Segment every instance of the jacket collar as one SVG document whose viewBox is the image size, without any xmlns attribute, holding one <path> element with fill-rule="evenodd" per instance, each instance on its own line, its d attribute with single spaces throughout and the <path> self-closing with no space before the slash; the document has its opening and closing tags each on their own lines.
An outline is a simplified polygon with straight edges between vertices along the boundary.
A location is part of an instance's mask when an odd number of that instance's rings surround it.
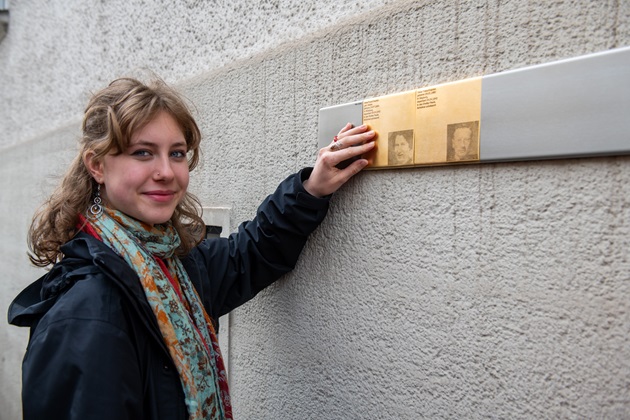
<svg viewBox="0 0 630 420">
<path fill-rule="evenodd" d="M 34 326 L 50 309 L 58 299 L 78 281 L 85 279 L 91 275 L 104 274 L 114 282 L 128 298 L 135 302 L 140 312 L 148 322 L 155 323 L 154 318 L 136 274 L 126 262 L 100 241 L 87 234 L 80 232 L 77 236 L 65 244 L 61 248 L 64 257 L 59 263 L 55 264 L 49 272 L 25 288 L 14 300 L 9 307 L 8 314 L 9 323 L 18 326 Z"/>
</svg>

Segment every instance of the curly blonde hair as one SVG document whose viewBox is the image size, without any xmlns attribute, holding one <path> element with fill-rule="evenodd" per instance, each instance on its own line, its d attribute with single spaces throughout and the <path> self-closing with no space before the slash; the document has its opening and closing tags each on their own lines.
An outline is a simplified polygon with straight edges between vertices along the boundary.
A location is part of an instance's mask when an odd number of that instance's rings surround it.
<svg viewBox="0 0 630 420">
<path fill-rule="evenodd" d="M 60 247 L 73 237 L 79 229 L 79 215 L 85 213 L 90 205 L 97 185 L 84 163 L 84 156 L 89 153 L 93 154 L 93 159 L 97 161 L 109 153 L 118 154 L 126 150 L 134 133 L 153 120 L 159 112 L 165 111 L 173 117 L 183 132 L 187 146 L 189 171 L 193 170 L 198 163 L 201 133 L 184 99 L 173 89 L 159 79 L 146 84 L 131 78 L 121 78 L 114 81 L 107 87 L 93 95 L 86 108 L 82 126 L 82 136 L 80 140 L 80 151 L 71 164 L 60 184 L 34 216 L 28 235 L 29 257 L 34 265 L 44 267 L 55 263 L 63 258 Z M 201 241 L 206 226 L 201 218 L 201 205 L 196 197 L 187 192 L 170 218 L 182 241 L 177 255 L 184 255 Z"/>
</svg>

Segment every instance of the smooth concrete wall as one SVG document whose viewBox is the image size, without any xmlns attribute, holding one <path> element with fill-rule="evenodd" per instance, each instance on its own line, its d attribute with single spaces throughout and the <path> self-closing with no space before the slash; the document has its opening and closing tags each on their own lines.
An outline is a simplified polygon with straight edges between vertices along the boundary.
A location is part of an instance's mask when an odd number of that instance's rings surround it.
<svg viewBox="0 0 630 420">
<path fill-rule="evenodd" d="M 329 216 L 311 239 L 295 271 L 232 314 L 230 325 L 231 384 L 237 419 L 574 418 L 630 418 L 630 157 L 598 158 L 364 172 L 334 196 Z M 38 274 L 26 264 L 24 238 L 30 216 L 51 184 L 46 175 L 57 172 L 73 153 L 81 108 L 89 90 L 137 66 L 151 67 L 179 86 L 193 102 L 204 134 L 203 163 L 194 173 L 191 187 L 205 205 L 231 205 L 232 227 L 252 216 L 258 203 L 286 175 L 313 162 L 316 154 L 317 110 L 324 106 L 630 45 L 630 1 L 450 1 L 380 2 L 327 6 L 331 16 L 309 13 L 316 3 L 289 4 L 236 2 L 230 7 L 244 15 L 233 19 L 232 30 L 200 25 L 196 15 L 222 15 L 203 2 L 180 2 L 168 20 L 156 10 L 135 6 L 129 16 L 112 17 L 119 9 L 75 4 L 62 14 L 57 7 L 13 2 L 11 34 L 0 44 L 2 108 L 7 96 L 16 106 L 2 109 L 3 145 L 0 167 L 2 246 L 6 277 L 1 284 L 0 309 L 5 310 L 12 296 Z M 90 7 L 97 18 L 126 28 L 139 21 L 150 42 L 133 42 L 124 31 L 92 34 L 90 44 L 108 51 L 110 59 L 95 55 L 90 73 L 71 83 L 78 61 L 58 62 L 59 75 L 33 61 L 21 62 L 15 58 L 30 44 L 35 55 L 55 56 L 47 49 L 82 50 L 80 37 L 64 37 L 62 47 L 14 36 L 24 26 L 56 16 L 88 26 Z M 19 419 L 19 364 L 27 336 L 23 330 L 1 327 L 0 419 Z M 216 40 L 211 49 L 191 48 L 185 31 L 160 31 L 173 21 L 184 22 L 203 40 Z M 287 19 L 266 9 L 269 5 L 293 12 L 294 29 L 274 30 Z M 32 80 L 37 86 L 18 95 L 4 83 L 9 79 Z M 164 57 L 189 57 L 190 65 L 174 64 Z M 40 103 L 40 90 L 61 103 Z M 57 33 L 52 24 L 38 36 L 45 38 Z"/>
</svg>

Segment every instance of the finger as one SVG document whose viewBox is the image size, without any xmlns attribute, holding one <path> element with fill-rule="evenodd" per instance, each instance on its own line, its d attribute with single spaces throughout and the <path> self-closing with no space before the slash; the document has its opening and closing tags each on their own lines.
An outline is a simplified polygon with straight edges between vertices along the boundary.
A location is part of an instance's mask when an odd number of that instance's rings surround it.
<svg viewBox="0 0 630 420">
<path fill-rule="evenodd" d="M 370 128 L 365 124 L 360 125 L 355 127 L 350 123 L 349 123 L 342 129 L 343 130 L 339 133 L 344 135 L 344 137 L 365 132 Z"/>
<path fill-rule="evenodd" d="M 351 178 L 362 170 L 368 165 L 368 161 L 365 159 L 358 159 L 344 169 L 340 171 L 338 175 L 337 180 L 340 184 L 340 186 L 347 182 Z"/>
<path fill-rule="evenodd" d="M 347 123 L 339 132 L 338 134 L 334 136 L 330 145 L 332 150 L 340 149 L 342 147 L 339 145 L 334 145 L 342 138 L 342 134 L 346 133 L 350 130 L 354 128 L 354 127 L 351 123 Z"/>
<path fill-rule="evenodd" d="M 344 161 L 366 153 L 373 149 L 375 145 L 375 141 L 369 141 L 369 142 L 357 145 L 353 147 L 345 147 L 342 142 L 342 148 L 338 149 L 339 141 L 331 146 L 331 150 L 335 153 L 331 153 L 331 157 L 330 161 L 333 167 Z"/>
<path fill-rule="evenodd" d="M 354 127 L 354 125 L 349 122 L 339 131 L 338 135 L 342 134 L 346 132 Z"/>
<path fill-rule="evenodd" d="M 367 143 L 372 141 L 375 137 L 375 132 L 372 130 L 360 133 L 346 136 L 342 137 L 338 137 L 338 141 L 333 143 L 338 144 L 332 149 L 345 149 L 350 147 L 359 145 Z"/>
</svg>

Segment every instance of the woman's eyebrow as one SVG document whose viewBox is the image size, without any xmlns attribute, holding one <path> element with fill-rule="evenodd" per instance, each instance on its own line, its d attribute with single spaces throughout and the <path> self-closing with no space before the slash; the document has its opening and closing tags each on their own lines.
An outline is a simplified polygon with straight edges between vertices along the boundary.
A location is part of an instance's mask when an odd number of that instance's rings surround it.
<svg viewBox="0 0 630 420">
<path fill-rule="evenodd" d="M 139 140 L 137 141 L 129 144 L 129 147 L 143 146 L 148 147 L 155 147 L 158 143 L 146 140 Z M 171 148 L 178 147 L 186 147 L 187 145 L 188 144 L 184 141 L 180 141 L 182 142 L 177 142 L 170 145 Z"/>
</svg>

